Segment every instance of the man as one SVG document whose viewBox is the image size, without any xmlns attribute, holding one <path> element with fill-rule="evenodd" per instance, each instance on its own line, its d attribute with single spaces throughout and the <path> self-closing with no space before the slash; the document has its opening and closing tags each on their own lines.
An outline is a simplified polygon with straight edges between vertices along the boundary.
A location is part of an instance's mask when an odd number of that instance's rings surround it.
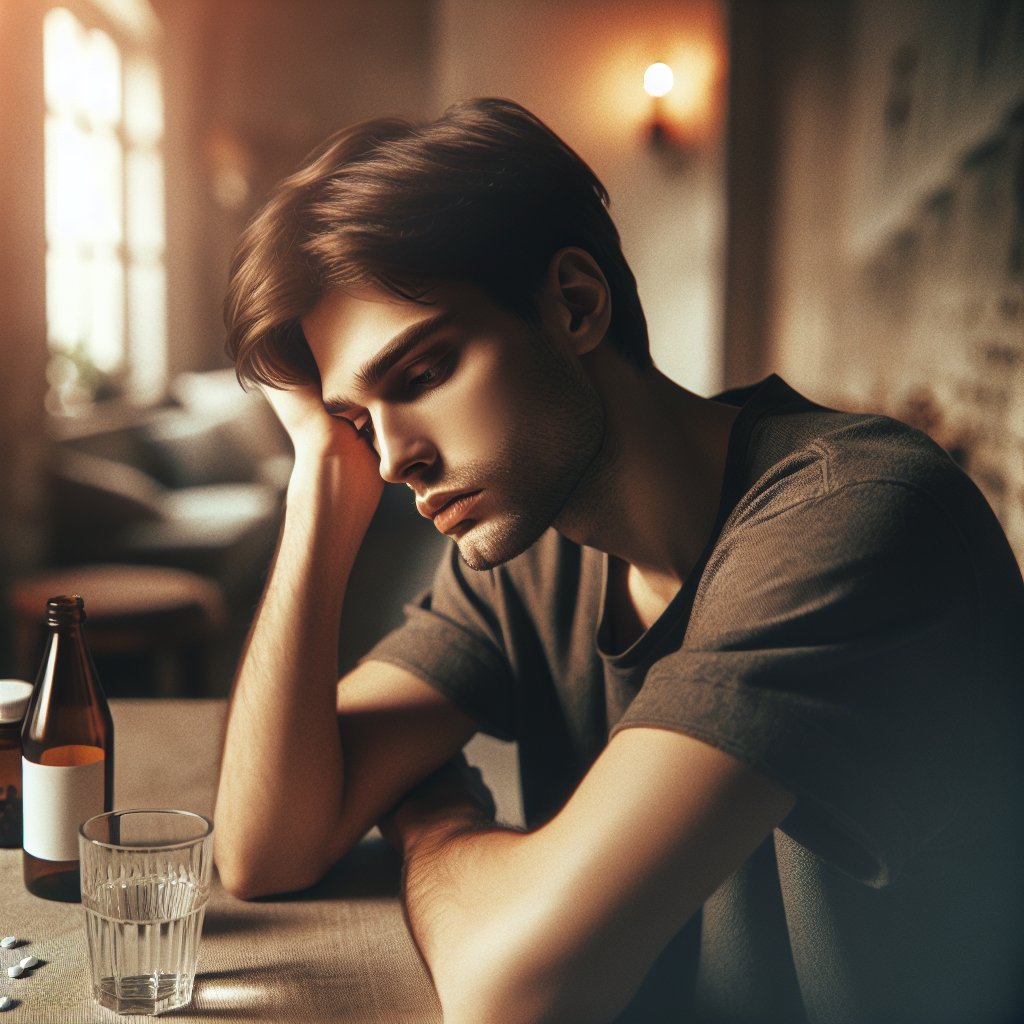
<svg viewBox="0 0 1024 1024">
<path fill-rule="evenodd" d="M 404 854 L 407 918 L 436 984 L 447 1023 L 648 1020 L 1000 1020 L 1014 1011 L 1020 946 L 1016 766 L 1024 586 L 1003 535 L 981 495 L 928 438 L 888 419 L 832 413 L 803 399 L 777 379 L 713 401 L 685 392 L 651 366 L 643 313 L 598 181 L 580 159 L 528 112 L 507 101 L 461 103 L 429 125 L 379 120 L 342 132 L 281 186 L 239 243 L 227 306 L 230 345 L 242 378 L 262 384 L 296 447 L 280 545 L 233 693 L 217 807 L 218 863 L 226 888 L 244 898 L 310 886 L 378 820 Z M 382 489 L 381 479 L 409 484 L 421 512 L 456 543 L 407 621 L 336 684 L 337 628 L 349 573 Z M 451 760 L 477 729 L 518 740 L 528 832 L 497 827 Z M 283 833 L 297 857 L 278 856 Z"/>
</svg>

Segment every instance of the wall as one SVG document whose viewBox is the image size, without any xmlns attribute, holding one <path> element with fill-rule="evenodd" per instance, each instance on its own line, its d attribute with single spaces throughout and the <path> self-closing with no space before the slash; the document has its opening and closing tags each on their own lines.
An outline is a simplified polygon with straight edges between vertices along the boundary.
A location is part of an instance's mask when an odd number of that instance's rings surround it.
<svg viewBox="0 0 1024 1024">
<path fill-rule="evenodd" d="M 724 211 L 721 150 L 713 141 L 687 158 L 656 151 L 648 144 L 647 127 L 652 104 L 641 85 L 645 68 L 660 60 L 683 72 L 694 37 L 718 46 L 724 32 L 721 8 L 713 2 L 644 3 L 597 0 L 438 0 L 435 27 L 436 109 L 472 96 L 498 96 L 518 101 L 537 114 L 590 164 L 611 194 L 611 212 L 636 278 L 648 321 L 655 363 L 671 377 L 701 394 L 713 393 L 721 380 L 719 349 Z"/>
<path fill-rule="evenodd" d="M 46 448 L 43 406 L 45 387 L 45 298 L 42 268 L 45 257 L 43 177 L 42 5 L 30 0 L 0 0 L 0 245 L 0 595 L 14 576 L 35 565 L 45 552 L 42 528 L 43 470 Z M 0 619 L 0 672 L 7 661 L 6 623 Z"/>
<path fill-rule="evenodd" d="M 1024 243 L 1022 124 L 1024 97 L 1024 3 L 1016 2 L 934 3 L 927 2 L 753 3 L 735 2 L 734 17 L 767 23 L 760 45 L 774 85 L 769 112 L 779 134 L 758 156 L 774 184 L 761 223 L 732 226 L 740 234 L 762 231 L 761 266 L 767 267 L 760 321 L 763 337 L 754 366 L 758 373 L 774 369 L 811 398 L 842 408 L 883 411 L 925 429 L 968 470 L 1000 518 L 1018 557 L 1024 563 Z"/>
<path fill-rule="evenodd" d="M 430 94 L 430 24 L 432 4 L 427 0 L 222 0 L 151 0 L 164 27 L 166 62 L 168 217 L 171 370 L 202 370 L 224 365 L 221 309 L 231 255 L 239 233 L 276 182 L 297 168 L 306 154 L 330 135 L 353 122 L 392 113 L 416 117 L 427 114 Z"/>
</svg>

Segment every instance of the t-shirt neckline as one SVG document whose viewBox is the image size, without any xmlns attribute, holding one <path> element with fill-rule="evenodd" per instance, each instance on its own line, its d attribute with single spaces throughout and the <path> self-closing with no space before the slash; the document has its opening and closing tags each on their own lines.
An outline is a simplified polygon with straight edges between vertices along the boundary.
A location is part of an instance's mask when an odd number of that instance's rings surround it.
<svg viewBox="0 0 1024 1024">
<path fill-rule="evenodd" d="M 608 610 L 607 592 L 609 573 L 609 555 L 602 552 L 602 571 L 600 595 L 600 615 L 594 640 L 596 649 L 603 660 L 614 669 L 631 669 L 657 650 L 667 634 L 679 636 L 685 634 L 697 589 L 727 519 L 746 491 L 746 464 L 749 447 L 754 428 L 763 416 L 779 409 L 782 405 L 794 402 L 807 407 L 815 406 L 774 373 L 757 384 L 713 396 L 715 400 L 741 408 L 730 430 L 721 496 L 715 522 L 709 539 L 699 559 L 676 594 L 656 621 L 628 649 L 616 654 L 609 654 L 602 648 L 601 639 L 606 633 Z"/>
</svg>

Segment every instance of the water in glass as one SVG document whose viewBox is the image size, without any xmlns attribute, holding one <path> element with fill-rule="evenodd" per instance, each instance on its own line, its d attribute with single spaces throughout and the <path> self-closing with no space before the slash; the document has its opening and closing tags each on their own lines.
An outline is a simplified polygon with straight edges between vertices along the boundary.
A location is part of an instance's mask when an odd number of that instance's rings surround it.
<svg viewBox="0 0 1024 1024">
<path fill-rule="evenodd" d="M 86 906 L 87 928 L 94 997 L 104 1006 L 121 1014 L 158 1014 L 187 1004 L 190 1000 L 207 894 L 188 881 L 177 877 L 156 877 L 113 880 L 97 888 Z"/>
<path fill-rule="evenodd" d="M 204 816 L 185 811 L 140 809 L 111 812 L 91 818 L 80 827 L 81 897 L 85 910 L 93 995 L 101 1005 L 121 1014 L 155 1015 L 187 1005 L 191 999 L 205 908 L 211 891 L 213 823 Z"/>
</svg>

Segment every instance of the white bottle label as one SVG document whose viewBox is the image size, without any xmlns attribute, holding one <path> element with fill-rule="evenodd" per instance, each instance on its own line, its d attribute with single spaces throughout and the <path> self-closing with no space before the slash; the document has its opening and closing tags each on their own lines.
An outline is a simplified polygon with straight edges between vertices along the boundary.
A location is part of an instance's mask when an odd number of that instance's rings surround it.
<svg viewBox="0 0 1024 1024">
<path fill-rule="evenodd" d="M 91 817 L 104 812 L 104 759 L 83 765 L 60 767 L 36 764 L 22 757 L 24 850 L 35 857 L 51 861 L 79 860 L 78 826 Z"/>
</svg>

